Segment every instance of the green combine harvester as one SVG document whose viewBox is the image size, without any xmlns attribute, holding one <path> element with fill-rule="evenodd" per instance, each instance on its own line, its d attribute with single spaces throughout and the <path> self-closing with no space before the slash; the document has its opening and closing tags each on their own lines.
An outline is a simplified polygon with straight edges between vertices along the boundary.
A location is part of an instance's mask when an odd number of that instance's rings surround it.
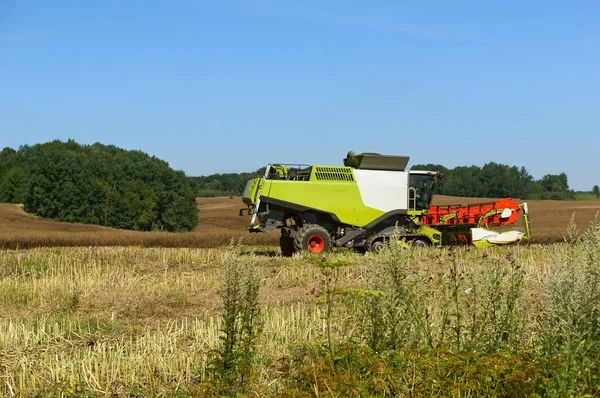
<svg viewBox="0 0 600 398">
<path fill-rule="evenodd" d="M 514 243 L 530 238 L 527 204 L 518 204 L 510 198 L 470 205 L 432 206 L 431 202 L 437 182 L 443 176 L 437 171 L 419 171 L 405 170 L 410 157 L 383 155 L 372 153 L 356 154 L 350 150 L 342 166 L 321 166 L 269 164 L 258 178 L 248 181 L 243 194 L 243 201 L 247 207 L 239 211 L 241 216 L 246 212 L 252 216 L 248 231 L 255 233 L 281 229 L 280 246 L 283 255 L 290 256 L 296 252 L 325 253 L 333 247 L 344 247 L 362 251 L 379 251 L 388 239 L 399 236 L 403 245 L 429 246 L 475 244 L 482 247 Z M 488 230 L 488 226 L 510 224 L 518 220 L 519 211 L 523 209 L 525 232 L 513 231 L 499 233 Z"/>
</svg>

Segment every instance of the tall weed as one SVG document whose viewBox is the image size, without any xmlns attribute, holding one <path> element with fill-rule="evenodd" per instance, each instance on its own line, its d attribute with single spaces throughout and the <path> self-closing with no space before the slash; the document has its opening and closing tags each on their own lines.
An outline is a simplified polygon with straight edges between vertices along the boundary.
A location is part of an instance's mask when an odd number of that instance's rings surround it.
<svg viewBox="0 0 600 398">
<path fill-rule="evenodd" d="M 367 289 L 363 295 L 363 311 L 361 315 L 362 337 L 371 349 L 377 352 L 413 345 L 419 338 L 419 318 L 423 316 L 421 309 L 417 302 L 415 280 L 410 278 L 411 262 L 411 251 L 401 244 L 396 243 L 399 237 L 395 236 L 388 240 L 382 250 L 376 255 L 377 263 L 367 283 Z"/>
<path fill-rule="evenodd" d="M 556 254 L 553 266 L 542 286 L 544 310 L 538 317 L 537 332 L 540 336 L 539 347 L 541 356 L 547 364 L 555 392 L 560 396 L 567 396 L 595 392 L 599 385 L 600 367 L 600 224 L 597 215 L 581 238 L 573 241 L 568 245 L 556 248 Z"/>
<path fill-rule="evenodd" d="M 221 333 L 220 340 L 221 344 L 217 369 L 219 378 L 227 388 L 227 393 L 233 393 L 237 390 L 244 388 L 252 374 L 257 343 L 262 327 L 261 312 L 259 304 L 259 293 L 260 279 L 256 271 L 253 258 L 240 256 L 240 245 L 232 246 L 224 263 L 224 278 L 220 293 L 223 306 L 221 313 Z"/>
</svg>

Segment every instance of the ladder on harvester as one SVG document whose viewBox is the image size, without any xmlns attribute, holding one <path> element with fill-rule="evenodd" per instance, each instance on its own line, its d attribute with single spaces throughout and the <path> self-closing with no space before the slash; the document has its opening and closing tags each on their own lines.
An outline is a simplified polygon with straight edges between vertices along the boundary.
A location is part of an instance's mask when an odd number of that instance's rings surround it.
<svg viewBox="0 0 600 398">
<path fill-rule="evenodd" d="M 260 204 L 260 198 L 262 190 L 263 187 L 267 177 L 269 174 L 271 168 L 271 164 L 268 164 L 267 166 L 261 182 L 257 190 L 256 197 L 256 203 L 255 207 L 252 212 L 253 213 L 251 221 L 251 225 L 255 225 L 256 220 Z"/>
</svg>

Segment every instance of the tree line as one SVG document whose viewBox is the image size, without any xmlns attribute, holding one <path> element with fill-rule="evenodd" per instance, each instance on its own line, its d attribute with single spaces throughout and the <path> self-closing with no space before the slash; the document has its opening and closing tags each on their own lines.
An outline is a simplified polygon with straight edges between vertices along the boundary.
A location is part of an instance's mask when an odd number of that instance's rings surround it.
<svg viewBox="0 0 600 398">
<path fill-rule="evenodd" d="M 493 162 L 489 162 L 482 167 L 476 166 L 460 166 L 450 169 L 443 166 L 434 164 L 416 165 L 411 168 L 415 170 L 439 170 L 444 176 L 440 181 L 436 192 L 443 195 L 466 197 L 487 197 L 492 198 L 509 197 L 534 200 L 539 199 L 546 199 L 559 200 L 574 199 L 576 193 L 569 188 L 567 175 L 563 173 L 556 175 L 548 174 L 537 180 L 523 167 L 510 166 Z"/>
<path fill-rule="evenodd" d="M 48 143 L 21 146 L 18 150 L 7 147 L 0 152 L 0 202 L 23 204 L 25 211 L 38 216 L 62 221 L 101 225 L 118 228 L 144 231 L 161 230 L 178 232 L 193 230 L 198 223 L 198 216 L 195 203 L 196 193 L 195 183 L 181 171 L 175 171 L 164 161 L 137 150 L 125 150 L 115 146 L 96 143 L 92 145 L 81 145 L 71 139 L 66 142 L 56 140 Z"/>
<path fill-rule="evenodd" d="M 567 175 L 563 173 L 556 175 L 548 174 L 537 180 L 523 167 L 510 166 L 493 162 L 489 162 L 482 167 L 476 166 L 461 166 L 450 169 L 438 164 L 421 164 L 413 166 L 412 170 L 421 170 L 440 171 L 444 176 L 439 182 L 436 194 L 464 197 L 510 197 L 524 199 L 547 199 L 560 200 L 573 199 L 575 192 L 569 188 Z M 196 182 L 196 194 L 200 197 L 223 196 L 237 196 L 241 195 L 248 180 L 259 176 L 255 173 L 239 173 L 217 174 L 199 177 L 190 177 Z"/>
<path fill-rule="evenodd" d="M 209 197 L 232 196 L 241 196 L 246 184 L 251 179 L 256 178 L 260 175 L 256 172 L 213 174 L 208 176 L 190 177 L 196 183 L 196 195 L 199 197 Z"/>
</svg>

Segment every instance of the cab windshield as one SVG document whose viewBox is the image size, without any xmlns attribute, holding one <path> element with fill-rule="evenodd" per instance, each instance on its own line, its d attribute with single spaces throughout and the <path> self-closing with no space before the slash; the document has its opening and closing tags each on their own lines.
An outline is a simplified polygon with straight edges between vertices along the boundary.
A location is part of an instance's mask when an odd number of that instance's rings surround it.
<svg viewBox="0 0 600 398">
<path fill-rule="evenodd" d="M 435 175 L 423 174 L 410 174 L 410 179 L 409 184 L 411 189 L 409 191 L 409 210 L 424 210 L 429 208 L 434 190 L 435 182 Z"/>
</svg>

